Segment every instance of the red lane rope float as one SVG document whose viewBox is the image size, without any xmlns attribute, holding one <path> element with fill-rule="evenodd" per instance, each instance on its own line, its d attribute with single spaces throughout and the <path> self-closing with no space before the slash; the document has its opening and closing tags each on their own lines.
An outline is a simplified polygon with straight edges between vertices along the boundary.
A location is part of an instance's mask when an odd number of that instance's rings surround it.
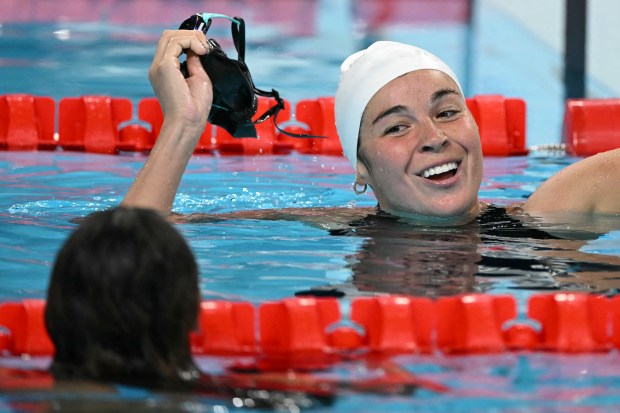
<svg viewBox="0 0 620 413">
<path fill-rule="evenodd" d="M 23 150 L 52 149 L 58 145 L 54 140 L 55 105 L 54 99 L 47 97 L 37 97 L 21 94 L 0 96 L 0 146 L 9 150 Z"/>
<path fill-rule="evenodd" d="M 12 95 L 0 95 L 0 149 L 17 150 L 58 149 L 112 154 L 121 151 L 148 151 L 153 147 L 163 123 L 163 114 L 158 101 L 154 98 L 144 98 L 138 102 L 137 119 L 133 113 L 133 103 L 127 98 L 102 96 L 63 97 L 58 104 L 58 137 L 54 139 L 55 102 L 51 98 L 16 94 Z M 257 126 L 257 138 L 234 138 L 221 128 L 208 124 L 204 131 L 196 148 L 195 153 L 216 153 L 228 155 L 288 154 L 294 152 L 305 154 L 321 154 L 342 156 L 342 148 L 339 141 L 335 124 L 333 97 L 320 97 L 315 99 L 304 99 L 297 102 L 293 111 L 290 103 L 285 101 L 285 109 L 278 114 L 278 123 L 289 123 L 284 129 L 290 132 L 309 134 L 325 138 L 294 138 L 278 133 L 272 117 Z M 499 95 L 481 95 L 466 99 L 467 103 L 479 127 L 484 156 L 510 156 L 527 154 L 526 143 L 526 105 L 524 100 L 519 98 L 509 98 Z M 259 97 L 257 114 L 262 113 L 270 104 L 267 98 Z"/>
<path fill-rule="evenodd" d="M 123 122 L 130 120 L 132 116 L 132 103 L 128 99 L 91 96 L 87 96 L 79 98 L 63 98 L 59 104 L 59 144 L 63 149 L 99 153 L 116 153 L 119 140 L 118 126 Z"/>
<path fill-rule="evenodd" d="M 190 334 L 193 354 L 254 357 L 257 364 L 272 369 L 296 367 L 309 369 L 328 366 L 334 361 L 404 353 L 423 354 L 469 354 L 514 351 L 545 351 L 571 353 L 601 352 L 620 347 L 620 297 L 609 298 L 581 293 L 534 294 L 527 302 L 527 315 L 518 317 L 515 298 L 508 295 L 467 294 L 435 299 L 407 296 L 358 297 L 349 301 L 332 298 L 296 297 L 262 303 L 256 306 L 248 302 L 210 300 L 201 302 L 198 330 Z M 27 299 L 20 302 L 6 302 L 0 305 L 0 354 L 12 356 L 23 355 L 53 355 L 53 347 L 44 325 L 45 300 Z"/>
<path fill-rule="evenodd" d="M 53 345 L 47 333 L 44 320 L 45 301 L 36 299 L 27 299 L 20 302 L 9 302 L 0 304 L 0 325 L 6 330 L 0 334 L 0 351 L 8 352 L 10 354 L 49 355 L 53 353 Z"/>
<path fill-rule="evenodd" d="M 523 99 L 515 98 L 506 98 L 500 95 L 483 95 L 468 99 L 466 102 L 480 130 L 482 149 L 484 155 L 497 156 L 518 156 L 527 154 L 526 143 L 526 104 Z"/>
<path fill-rule="evenodd" d="M 620 147 L 620 99 L 570 99 L 566 100 L 563 125 L 562 142 L 566 144 L 566 149 L 569 154 L 580 156 L 587 156 Z"/>
</svg>

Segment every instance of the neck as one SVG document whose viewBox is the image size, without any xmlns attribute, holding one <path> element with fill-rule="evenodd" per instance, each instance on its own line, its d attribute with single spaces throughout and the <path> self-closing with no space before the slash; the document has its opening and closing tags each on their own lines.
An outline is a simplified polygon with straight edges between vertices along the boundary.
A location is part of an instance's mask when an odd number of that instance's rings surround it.
<svg viewBox="0 0 620 413">
<path fill-rule="evenodd" d="M 455 226 L 464 225 L 474 220 L 486 206 L 487 204 L 476 201 L 472 207 L 463 214 L 445 217 L 424 215 L 400 211 L 391 211 L 378 206 L 379 210 L 386 212 L 399 217 L 408 222 L 416 224 L 436 226 Z"/>
</svg>

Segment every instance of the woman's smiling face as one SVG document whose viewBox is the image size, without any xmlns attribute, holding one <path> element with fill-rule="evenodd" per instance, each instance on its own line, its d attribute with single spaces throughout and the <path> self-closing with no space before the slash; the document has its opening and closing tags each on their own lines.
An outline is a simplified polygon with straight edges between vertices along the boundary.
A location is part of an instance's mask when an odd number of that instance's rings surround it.
<svg viewBox="0 0 620 413">
<path fill-rule="evenodd" d="M 447 75 L 437 70 L 417 70 L 394 79 L 379 90 L 369 102 L 362 116 L 357 167 L 357 183 L 370 185 L 383 211 L 406 217 L 423 217 L 453 220 L 469 220 L 479 212 L 478 193 L 482 178 L 482 154 L 478 128 L 455 82 Z"/>
</svg>

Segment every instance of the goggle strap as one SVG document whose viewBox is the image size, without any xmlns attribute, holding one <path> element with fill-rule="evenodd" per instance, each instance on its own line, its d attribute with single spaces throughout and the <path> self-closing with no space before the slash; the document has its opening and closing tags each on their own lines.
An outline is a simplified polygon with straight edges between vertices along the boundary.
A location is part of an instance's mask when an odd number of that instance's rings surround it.
<svg viewBox="0 0 620 413">
<path fill-rule="evenodd" d="M 324 139 L 322 138 L 327 138 L 326 136 L 318 135 L 306 134 L 302 134 L 290 132 L 280 128 L 280 127 L 277 122 L 277 115 L 279 112 L 279 108 L 274 115 L 274 124 L 277 130 L 281 133 L 294 138 L 319 138 Z"/>
<path fill-rule="evenodd" d="M 243 19 L 239 17 L 234 17 L 233 21 L 236 20 L 238 24 L 232 24 L 231 26 L 232 36 L 235 47 L 237 51 L 239 61 L 244 62 L 245 56 L 245 24 Z"/>
<path fill-rule="evenodd" d="M 200 30 L 206 35 L 212 23 L 212 21 L 213 20 L 209 19 L 205 21 L 204 22 L 204 27 L 202 28 L 200 28 L 200 26 L 195 29 Z"/>
<path fill-rule="evenodd" d="M 239 19 L 238 17 L 230 18 L 232 17 L 223 14 L 215 13 L 209 13 L 205 12 L 203 13 L 198 13 L 196 14 L 202 18 L 202 19 L 206 21 L 210 20 L 214 18 L 223 18 L 227 19 L 236 24 L 240 24 Z"/>
<path fill-rule="evenodd" d="M 254 92 L 260 96 L 273 98 L 276 100 L 276 104 L 264 112 L 256 121 L 252 122 L 253 126 L 255 124 L 261 123 L 268 119 L 269 117 L 273 116 L 274 122 L 275 127 L 279 132 L 291 137 L 298 138 L 326 138 L 325 136 L 306 134 L 300 134 L 287 131 L 283 129 L 278 125 L 277 118 L 279 112 L 285 108 L 284 102 L 277 91 L 273 89 L 269 92 L 265 91 L 259 89 L 254 86 Z"/>
</svg>

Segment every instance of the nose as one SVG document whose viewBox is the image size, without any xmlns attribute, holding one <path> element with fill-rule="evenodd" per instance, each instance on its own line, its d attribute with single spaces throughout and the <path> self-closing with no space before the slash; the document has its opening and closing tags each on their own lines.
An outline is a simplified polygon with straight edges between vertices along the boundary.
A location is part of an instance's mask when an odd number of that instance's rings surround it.
<svg viewBox="0 0 620 413">
<path fill-rule="evenodd" d="M 441 129 L 436 126 L 433 122 L 429 122 L 423 133 L 423 136 L 420 149 L 423 152 L 438 152 L 445 147 L 448 143 L 448 138 Z"/>
</svg>

